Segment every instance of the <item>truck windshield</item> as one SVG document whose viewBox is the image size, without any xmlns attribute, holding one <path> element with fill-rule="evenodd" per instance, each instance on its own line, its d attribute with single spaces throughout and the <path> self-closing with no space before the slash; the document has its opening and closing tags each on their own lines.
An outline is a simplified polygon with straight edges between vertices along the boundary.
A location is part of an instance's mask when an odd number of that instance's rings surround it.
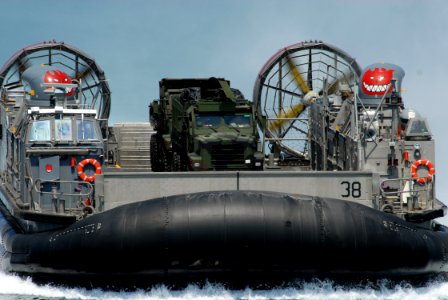
<svg viewBox="0 0 448 300">
<path fill-rule="evenodd" d="M 228 125 L 232 127 L 245 128 L 250 127 L 251 123 L 251 116 L 249 115 L 225 115 L 224 118 L 224 122 Z"/>
<path fill-rule="evenodd" d="M 197 128 L 201 128 L 218 127 L 220 124 L 221 126 L 222 117 L 218 115 L 200 115 L 196 116 L 196 126 Z"/>
</svg>

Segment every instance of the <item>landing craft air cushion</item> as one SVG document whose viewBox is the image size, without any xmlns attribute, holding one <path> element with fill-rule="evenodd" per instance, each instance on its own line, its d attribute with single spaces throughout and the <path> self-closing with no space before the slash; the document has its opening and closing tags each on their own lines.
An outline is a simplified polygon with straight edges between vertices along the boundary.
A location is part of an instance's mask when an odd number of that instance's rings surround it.
<svg viewBox="0 0 448 300">
<path fill-rule="evenodd" d="M 231 113 L 248 118 L 249 130 L 255 126 L 255 117 L 263 137 L 259 150 L 265 151 L 264 171 L 251 171 L 246 168 L 187 172 L 195 166 L 186 153 L 183 164 L 169 164 L 178 167 L 152 170 L 155 132 L 149 123 L 121 123 L 110 127 L 107 122 L 111 106 L 109 87 L 104 73 L 93 59 L 83 52 L 65 43 L 51 41 L 29 46 L 16 53 L 0 70 L 1 99 L 0 104 L 0 169 L 2 173 L 0 188 L 0 262 L 3 271 L 35 276 L 70 276 L 90 281 L 118 278 L 130 283 L 136 278 L 172 278 L 228 276 L 244 281 L 252 277 L 319 275 L 406 276 L 447 272 L 448 235 L 445 227 L 433 220 L 444 215 L 446 208 L 435 196 L 434 142 L 426 119 L 405 106 L 400 92 L 404 71 L 394 64 L 374 64 L 362 69 L 346 52 L 324 42 L 304 42 L 281 49 L 264 66 L 256 79 L 253 106 L 238 99 L 221 78 L 182 80 L 182 89 L 196 91 L 200 82 L 214 85 L 226 95 L 218 100 L 233 107 Z M 253 141 L 255 132 L 226 124 L 222 116 L 219 130 L 232 132 L 230 141 Z M 194 115 L 195 105 L 208 98 L 198 97 L 191 101 L 191 113 L 174 116 L 183 119 Z M 169 144 L 171 136 L 162 141 L 164 145 L 182 147 L 182 140 Z M 260 162 L 253 146 L 248 156 Z M 220 135 L 214 129 L 208 129 L 210 135 Z M 250 109 L 246 115 L 237 109 Z"/>
</svg>

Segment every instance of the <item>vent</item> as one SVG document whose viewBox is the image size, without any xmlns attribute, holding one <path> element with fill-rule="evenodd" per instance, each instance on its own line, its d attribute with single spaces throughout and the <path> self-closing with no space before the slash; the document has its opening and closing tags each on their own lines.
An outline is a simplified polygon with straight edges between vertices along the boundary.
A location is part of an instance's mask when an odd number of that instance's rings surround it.
<svg viewBox="0 0 448 300">
<path fill-rule="evenodd" d="M 240 144 L 232 144 L 224 145 L 212 145 L 211 150 L 211 161 L 213 168 L 218 170 L 221 169 L 237 169 L 246 168 L 244 154 L 244 145 Z"/>
</svg>

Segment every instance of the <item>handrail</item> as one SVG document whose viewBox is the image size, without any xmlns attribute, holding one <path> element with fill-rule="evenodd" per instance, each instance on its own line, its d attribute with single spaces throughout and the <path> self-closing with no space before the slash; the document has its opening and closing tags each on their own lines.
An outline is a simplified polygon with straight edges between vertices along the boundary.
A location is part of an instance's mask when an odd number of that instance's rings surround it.
<svg viewBox="0 0 448 300">
<path fill-rule="evenodd" d="M 391 196 L 395 196 L 400 200 L 395 202 L 400 204 L 401 210 L 406 211 L 410 211 L 407 209 L 403 210 L 403 206 L 404 202 L 401 196 L 403 194 L 408 194 L 413 197 L 417 197 L 418 201 L 423 207 L 423 209 L 432 209 L 434 202 L 433 192 L 434 190 L 433 183 L 435 179 L 433 175 L 432 181 L 428 182 L 426 186 L 421 188 L 415 189 L 413 184 L 414 178 L 410 177 L 397 178 L 391 179 L 387 179 L 382 182 L 379 188 L 382 196 L 384 197 Z M 395 191 L 384 191 L 383 184 L 389 182 L 400 182 L 400 189 Z M 409 190 L 403 190 L 402 182 L 410 182 Z"/>
<path fill-rule="evenodd" d="M 61 192 L 57 193 L 58 195 L 73 196 L 87 196 L 92 194 L 93 190 L 93 186 L 91 183 L 82 181 L 72 181 L 52 180 L 43 180 L 39 178 L 35 180 L 34 185 L 35 191 L 40 193 L 47 194 L 55 194 L 52 192 L 44 192 L 37 188 L 39 182 L 39 186 L 44 183 L 72 183 L 78 185 L 84 185 L 88 187 L 90 192 L 86 193 L 81 193 L 81 191 L 78 193 L 67 193 Z"/>
<path fill-rule="evenodd" d="M 43 180 L 39 178 L 34 181 L 32 189 L 38 194 L 38 202 L 40 208 L 51 206 L 51 211 L 58 213 L 69 213 L 75 211 L 81 211 L 85 208 L 86 204 L 82 201 L 87 198 L 92 199 L 93 193 L 93 187 L 92 183 L 81 181 L 47 180 Z M 42 191 L 42 186 L 47 183 L 53 184 L 51 190 L 47 191 Z M 51 195 L 45 199 L 47 203 L 43 203 L 42 195 Z M 55 186 L 59 184 L 58 190 Z"/>
</svg>

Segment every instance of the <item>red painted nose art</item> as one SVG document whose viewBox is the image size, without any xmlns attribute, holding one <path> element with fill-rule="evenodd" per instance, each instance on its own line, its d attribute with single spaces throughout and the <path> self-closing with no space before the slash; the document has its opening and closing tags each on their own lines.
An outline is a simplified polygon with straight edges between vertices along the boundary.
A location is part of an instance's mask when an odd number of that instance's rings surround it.
<svg viewBox="0 0 448 300">
<path fill-rule="evenodd" d="M 50 70 L 45 73 L 44 77 L 44 81 L 45 83 L 66 84 L 71 84 L 72 82 L 71 78 L 64 72 L 63 72 L 59 70 Z M 66 88 L 66 96 L 70 97 L 71 96 L 72 96 L 74 92 L 74 88 Z"/>
<path fill-rule="evenodd" d="M 386 91 L 388 83 L 389 85 L 392 79 L 394 70 L 393 69 L 387 70 L 384 68 L 375 68 L 374 70 L 368 69 L 364 74 L 362 80 L 362 88 L 363 92 L 367 95 L 383 95 Z M 392 89 L 392 87 L 389 87 L 389 93 Z"/>
</svg>

